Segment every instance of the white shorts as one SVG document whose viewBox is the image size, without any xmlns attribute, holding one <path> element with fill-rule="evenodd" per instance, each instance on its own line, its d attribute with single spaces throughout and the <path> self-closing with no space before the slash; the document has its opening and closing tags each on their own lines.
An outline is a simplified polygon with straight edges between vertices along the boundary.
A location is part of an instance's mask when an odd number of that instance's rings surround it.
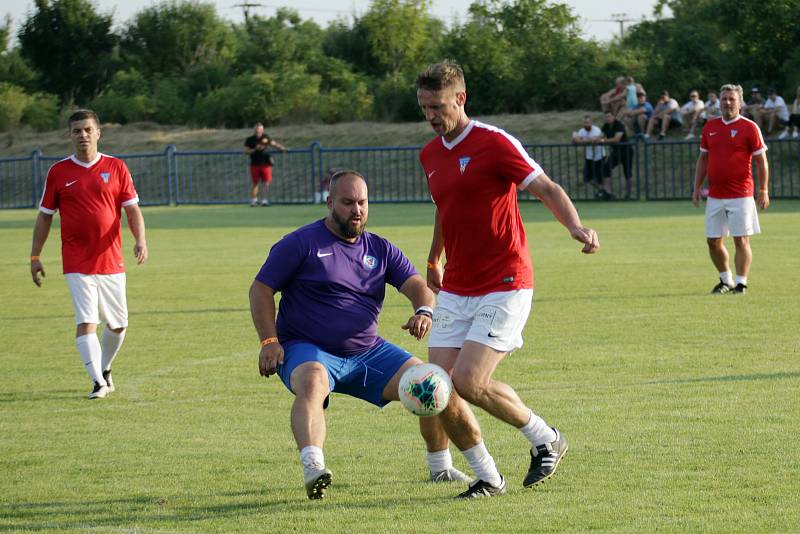
<svg viewBox="0 0 800 534">
<path fill-rule="evenodd" d="M 77 273 L 66 273 L 65 277 L 71 293 L 75 314 L 76 324 L 88 323 L 100 324 L 100 313 L 110 328 L 114 329 L 128 327 L 128 315 L 126 297 L 126 277 L 125 273 L 101 275 L 88 275 Z"/>
<path fill-rule="evenodd" d="M 533 289 L 522 289 L 512 291 L 496 292 L 480 296 L 461 296 L 442 291 L 438 295 L 437 305 L 433 313 L 433 324 L 429 339 L 429 347 L 444 347 L 461 348 L 466 340 L 482 344 L 501 352 L 510 352 L 523 346 L 522 332 L 531 309 L 533 296 Z"/>
<path fill-rule="evenodd" d="M 705 227 L 706 237 L 713 238 L 726 237 L 732 235 L 736 237 L 748 236 L 760 233 L 760 229 L 755 201 L 753 197 L 745 197 L 729 199 L 720 199 L 708 197 L 706 205 Z"/>
</svg>

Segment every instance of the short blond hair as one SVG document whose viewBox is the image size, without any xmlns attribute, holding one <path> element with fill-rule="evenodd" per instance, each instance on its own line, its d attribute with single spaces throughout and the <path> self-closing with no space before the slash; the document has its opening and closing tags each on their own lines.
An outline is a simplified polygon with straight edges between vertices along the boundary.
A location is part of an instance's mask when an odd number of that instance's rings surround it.
<svg viewBox="0 0 800 534">
<path fill-rule="evenodd" d="M 720 97 L 723 92 L 734 92 L 738 94 L 740 104 L 744 104 L 743 89 L 741 85 L 731 84 L 726 84 L 721 86 L 720 91 Z"/>
<path fill-rule="evenodd" d="M 466 87 L 463 70 L 455 61 L 447 59 L 441 62 L 430 65 L 417 76 L 416 83 L 417 90 L 439 91 L 445 89 L 454 89 L 457 91 L 465 91 Z"/>
</svg>

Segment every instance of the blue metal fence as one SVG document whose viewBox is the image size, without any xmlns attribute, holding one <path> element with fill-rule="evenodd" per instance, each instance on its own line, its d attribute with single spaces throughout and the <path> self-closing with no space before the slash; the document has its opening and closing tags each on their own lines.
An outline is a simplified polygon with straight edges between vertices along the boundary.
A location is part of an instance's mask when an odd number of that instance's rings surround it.
<svg viewBox="0 0 800 534">
<path fill-rule="evenodd" d="M 312 203 L 320 196 L 322 179 L 330 168 L 351 168 L 359 170 L 369 181 L 371 200 L 375 202 L 424 202 L 429 200 L 424 173 L 418 161 L 419 146 L 327 148 L 315 141 L 307 148 L 275 153 L 274 179 L 270 189 L 270 200 L 275 203 Z M 161 153 L 120 154 L 130 168 L 143 205 L 246 203 L 249 198 L 249 160 L 240 151 L 180 151 L 171 145 Z M 698 145 L 697 141 L 666 141 L 630 144 L 633 153 L 632 198 L 652 200 L 687 199 L 691 196 Z M 49 166 L 63 158 L 46 156 L 35 150 L 29 157 L 0 158 L 0 208 L 31 208 L 37 206 Z M 594 190 L 583 181 L 584 147 L 570 144 L 525 145 L 526 149 L 575 201 L 594 199 Z M 770 189 L 773 198 L 800 198 L 800 141 L 788 140 L 768 140 L 771 182 Z M 613 188 L 616 193 L 624 191 L 622 167 L 614 169 Z M 522 193 L 520 199 L 529 199 L 528 193 Z"/>
</svg>

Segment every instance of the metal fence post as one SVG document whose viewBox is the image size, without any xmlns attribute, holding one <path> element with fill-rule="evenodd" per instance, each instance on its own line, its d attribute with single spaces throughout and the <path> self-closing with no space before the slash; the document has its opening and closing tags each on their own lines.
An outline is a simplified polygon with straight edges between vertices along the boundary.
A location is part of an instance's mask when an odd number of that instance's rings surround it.
<svg viewBox="0 0 800 534">
<path fill-rule="evenodd" d="M 311 168 L 312 190 L 314 193 L 313 203 L 316 199 L 316 193 L 322 194 L 321 187 L 321 180 L 323 176 L 322 146 L 319 141 L 314 141 L 309 145 L 310 152 Z"/>
<path fill-rule="evenodd" d="M 175 161 L 175 155 L 176 147 L 173 145 L 168 145 L 165 150 L 165 154 L 167 171 L 167 190 L 168 194 L 167 205 L 177 205 L 177 197 L 175 193 L 177 184 L 173 184 L 173 181 L 176 180 L 176 172 L 174 171 Z"/>
<path fill-rule="evenodd" d="M 38 185 L 42 183 L 40 158 L 42 154 L 40 150 L 36 149 L 31 154 L 31 193 L 32 202 L 31 207 L 36 208 L 37 201 L 39 197 L 39 193 L 42 189 Z"/>
</svg>

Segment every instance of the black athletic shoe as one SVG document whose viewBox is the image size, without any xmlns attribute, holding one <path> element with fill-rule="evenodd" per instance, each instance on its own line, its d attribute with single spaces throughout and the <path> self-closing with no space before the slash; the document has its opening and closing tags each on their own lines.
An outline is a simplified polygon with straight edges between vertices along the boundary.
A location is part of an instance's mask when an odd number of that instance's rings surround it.
<svg viewBox="0 0 800 534">
<path fill-rule="evenodd" d="M 113 381 L 113 379 L 111 373 L 111 369 L 103 371 L 102 375 L 106 382 L 107 384 L 109 394 L 110 393 L 115 391 L 115 387 Z"/>
<path fill-rule="evenodd" d="M 723 282 L 720 278 L 720 282 L 712 289 L 711 294 L 725 294 L 731 292 L 735 288 Z"/>
<path fill-rule="evenodd" d="M 743 295 L 746 294 L 747 290 L 747 286 L 745 284 L 739 283 L 731 290 L 732 294 L 739 294 Z"/>
<path fill-rule="evenodd" d="M 108 395 L 109 391 L 109 387 L 105 385 L 101 385 L 97 382 L 94 382 L 93 390 L 88 396 L 89 399 L 93 399 L 104 398 Z"/>
<path fill-rule="evenodd" d="M 530 487 L 539 483 L 551 477 L 554 473 L 564 455 L 568 449 L 568 445 L 566 440 L 557 429 L 553 428 L 557 438 L 552 442 L 543 444 L 531 449 L 531 461 L 529 470 L 523 482 L 523 487 Z"/>
<path fill-rule="evenodd" d="M 507 486 L 505 478 L 501 474 L 501 482 L 499 486 L 495 486 L 485 481 L 479 479 L 470 484 L 469 488 L 462 493 L 456 496 L 457 499 L 466 499 L 499 496 L 505 494 L 507 490 Z"/>
</svg>

